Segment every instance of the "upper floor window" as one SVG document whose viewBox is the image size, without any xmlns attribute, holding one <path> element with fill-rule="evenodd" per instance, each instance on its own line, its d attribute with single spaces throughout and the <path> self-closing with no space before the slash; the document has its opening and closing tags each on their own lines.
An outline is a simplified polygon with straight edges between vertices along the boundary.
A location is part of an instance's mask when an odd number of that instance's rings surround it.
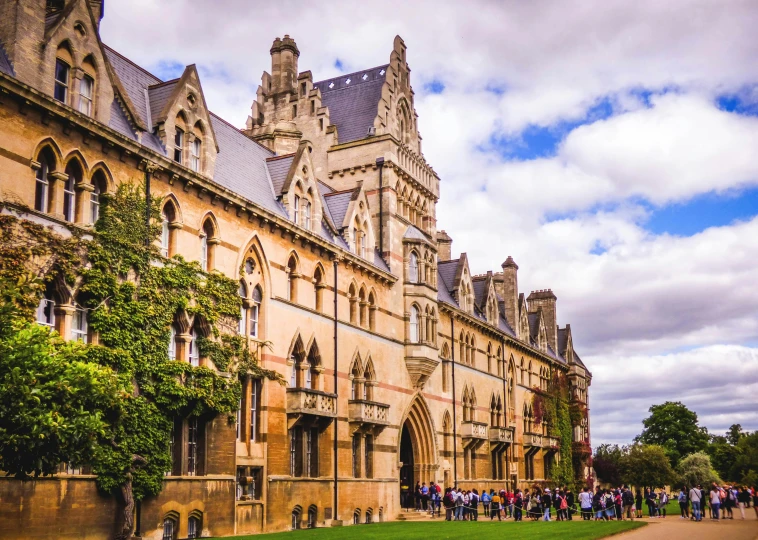
<svg viewBox="0 0 758 540">
<path fill-rule="evenodd" d="M 173 240 L 172 225 L 176 220 L 176 207 L 172 201 L 168 201 L 164 206 L 162 210 L 162 216 L 160 246 L 162 256 L 169 257 L 173 254 Z"/>
<path fill-rule="evenodd" d="M 419 343 L 419 311 L 417 307 L 413 304 L 410 311 L 410 329 L 409 338 L 412 343 Z"/>
<path fill-rule="evenodd" d="M 194 171 L 198 172 L 200 169 L 201 143 L 200 138 L 196 136 L 192 142 L 190 149 L 190 168 Z"/>
<path fill-rule="evenodd" d="M 189 361 L 191 365 L 196 367 L 200 365 L 200 356 L 198 346 L 198 337 L 197 330 L 193 327 L 191 331 L 190 337 L 189 348 Z"/>
<path fill-rule="evenodd" d="M 88 340 L 88 326 L 86 310 L 82 308 L 77 307 L 74 313 L 72 324 L 72 339 L 86 343 Z"/>
<path fill-rule="evenodd" d="M 67 166 L 66 171 L 67 177 L 64 184 L 63 195 L 63 213 L 65 221 L 73 222 L 75 218 L 76 199 L 75 184 L 77 180 L 76 175 L 77 172 L 75 164 L 72 162 Z"/>
<path fill-rule="evenodd" d="M 55 315 L 54 310 L 55 306 L 55 302 L 51 294 L 47 290 L 38 304 L 36 320 L 39 324 L 50 327 L 54 327 L 55 321 Z"/>
<path fill-rule="evenodd" d="M 92 77 L 85 75 L 80 82 L 79 107 L 79 111 L 84 114 L 91 116 L 92 110 L 93 99 L 94 81 Z"/>
<path fill-rule="evenodd" d="M 56 61 L 55 76 L 54 98 L 63 103 L 67 103 L 69 91 L 70 71 L 70 66 L 62 60 L 58 59 Z"/>
<path fill-rule="evenodd" d="M 209 218 L 204 221 L 201 236 L 201 248 L 200 259 L 201 269 L 204 271 L 211 271 L 214 267 L 214 245 L 219 242 L 216 238 L 216 233 L 213 221 Z"/>
<path fill-rule="evenodd" d="M 35 205 L 35 210 L 42 212 L 47 212 L 49 205 L 49 184 L 48 175 L 50 166 L 47 158 L 42 154 L 39 159 L 40 161 L 40 166 L 36 172 Z"/>
<path fill-rule="evenodd" d="M 170 329 L 170 337 L 168 351 L 168 358 L 171 360 L 176 360 L 176 338 L 177 336 L 176 329 L 173 324 Z"/>
<path fill-rule="evenodd" d="M 300 224 L 300 196 L 296 195 L 295 194 L 294 203 L 294 221 L 296 224 Z"/>
<path fill-rule="evenodd" d="M 259 328 L 260 308 L 262 300 L 262 293 L 260 287 L 256 286 L 253 291 L 252 300 L 252 304 L 249 311 L 249 328 L 250 336 L 257 338 L 259 335 Z"/>
<path fill-rule="evenodd" d="M 184 132 L 181 128 L 177 127 L 175 129 L 174 154 L 174 161 L 181 164 L 183 161 Z"/>
<path fill-rule="evenodd" d="M 247 301 L 247 289 L 244 283 L 245 282 L 241 282 L 239 287 L 238 294 L 241 300 L 240 316 L 239 323 L 239 335 L 245 335 L 246 331 L 246 326 L 248 318 L 248 310 L 246 305 Z"/>
<path fill-rule="evenodd" d="M 311 229 L 311 222 L 312 218 L 311 213 L 311 204 L 309 200 L 304 200 L 303 203 L 302 214 L 303 212 L 303 227 L 309 230 Z"/>
<path fill-rule="evenodd" d="M 418 283 L 418 270 L 419 272 L 418 263 L 418 258 L 415 252 L 411 252 L 409 259 L 409 281 L 412 283 Z"/>
</svg>

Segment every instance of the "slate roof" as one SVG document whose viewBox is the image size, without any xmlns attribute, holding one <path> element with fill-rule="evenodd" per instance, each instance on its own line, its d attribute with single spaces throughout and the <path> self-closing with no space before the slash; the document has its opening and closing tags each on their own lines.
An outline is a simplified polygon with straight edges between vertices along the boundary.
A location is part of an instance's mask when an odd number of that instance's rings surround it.
<svg viewBox="0 0 758 540">
<path fill-rule="evenodd" d="M 336 228 L 341 230 L 347 209 L 352 198 L 355 190 L 346 190 L 348 191 L 333 192 L 325 194 L 324 199 L 330 215 Z"/>
<path fill-rule="evenodd" d="M 427 241 L 426 237 L 419 229 L 412 225 L 410 225 L 407 229 L 403 237 L 404 238 L 415 239 Z"/>
<path fill-rule="evenodd" d="M 110 127 L 133 140 L 138 140 L 129 122 L 118 101 L 115 98 L 111 105 L 111 114 L 109 124 Z"/>
<path fill-rule="evenodd" d="M 337 126 L 337 131 L 339 143 L 349 142 L 367 137 L 368 128 L 374 126 L 374 120 L 378 113 L 378 105 L 381 98 L 382 87 L 386 79 L 385 75 L 388 65 L 385 65 L 313 83 L 321 92 L 323 105 L 329 108 L 330 122 Z"/>
<path fill-rule="evenodd" d="M 530 332 L 530 336 L 535 339 L 539 334 L 539 312 L 527 313 Z"/>
<path fill-rule="evenodd" d="M 147 109 L 147 103 L 145 93 L 145 89 L 154 85 L 161 84 L 161 80 L 124 57 L 106 45 L 103 45 L 106 56 L 128 96 L 135 108 L 135 114 L 139 115 L 141 120 L 146 124 L 148 120 Z"/>
<path fill-rule="evenodd" d="M 152 127 L 156 125 L 161 112 L 170 98 L 174 90 L 179 79 L 174 79 L 174 80 L 152 86 L 148 88 L 149 106 Z"/>
<path fill-rule="evenodd" d="M 13 76 L 15 76 L 14 70 L 12 65 L 7 56 L 7 54 L 1 42 L 0 45 L 0 72 Z"/>
<path fill-rule="evenodd" d="M 267 159 L 266 164 L 272 184 L 275 195 L 279 198 L 282 194 L 282 189 L 290 168 L 295 157 L 295 153 L 283 156 L 271 157 Z"/>
<path fill-rule="evenodd" d="M 488 290 L 487 286 L 487 282 L 486 278 L 482 279 L 472 279 L 473 289 L 474 289 L 475 305 L 480 306 L 486 305 L 486 299 Z"/>
<path fill-rule="evenodd" d="M 558 352 L 563 355 L 566 350 L 568 338 L 568 334 L 565 328 L 564 329 L 558 328 L 557 337 Z"/>
</svg>

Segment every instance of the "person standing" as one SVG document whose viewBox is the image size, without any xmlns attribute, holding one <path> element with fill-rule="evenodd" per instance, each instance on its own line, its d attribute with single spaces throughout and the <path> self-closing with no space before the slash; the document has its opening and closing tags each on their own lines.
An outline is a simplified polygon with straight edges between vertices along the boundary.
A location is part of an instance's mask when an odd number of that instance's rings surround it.
<svg viewBox="0 0 758 540">
<path fill-rule="evenodd" d="M 516 489 L 514 496 L 514 521 L 522 521 L 523 502 L 523 498 L 520 490 Z"/>
<path fill-rule="evenodd" d="M 496 515 L 501 522 L 500 509 L 500 497 L 498 493 L 491 489 L 490 517 L 491 521 L 492 521 Z"/>
<path fill-rule="evenodd" d="M 659 516 L 665 518 L 667 514 L 667 506 L 669 499 L 664 487 L 661 491 L 659 498 L 658 512 Z"/>
<path fill-rule="evenodd" d="M 634 498 L 632 494 L 630 489 L 625 485 L 622 489 L 622 493 L 621 495 L 623 508 L 622 509 L 622 517 L 625 513 L 627 519 L 633 519 Z"/>
<path fill-rule="evenodd" d="M 479 497 L 478 492 L 475 487 L 470 494 L 471 520 L 478 521 L 478 511 Z"/>
<path fill-rule="evenodd" d="M 579 494 L 579 505 L 581 510 L 582 520 L 590 520 L 592 512 L 592 497 L 587 486 L 585 486 Z"/>
<path fill-rule="evenodd" d="M 719 487 L 714 483 L 711 489 L 710 494 L 710 502 L 712 519 L 719 520 L 719 511 L 721 504 L 721 496 Z"/>
<path fill-rule="evenodd" d="M 738 506 L 741 515 L 741 519 L 744 520 L 745 518 L 745 508 L 749 506 L 751 497 L 747 487 L 743 486 L 738 496 Z"/>
<path fill-rule="evenodd" d="M 677 500 L 679 504 L 680 508 L 680 519 L 686 519 L 689 517 L 688 512 L 687 494 L 687 490 L 686 486 L 683 486 L 678 493 Z"/>
<path fill-rule="evenodd" d="M 483 510 L 486 517 L 490 515 L 490 509 L 491 495 L 484 489 L 481 497 L 481 501 L 483 506 Z M 490 493 L 493 493 L 493 490 L 490 490 Z"/>
<path fill-rule="evenodd" d="M 635 496 L 635 501 L 636 517 L 641 518 L 643 517 L 642 506 L 643 508 L 643 498 L 641 492 L 639 488 L 637 488 Z"/>
<path fill-rule="evenodd" d="M 689 490 L 689 499 L 692 506 L 692 514 L 694 519 L 699 522 L 702 518 L 701 511 L 701 492 L 698 485 L 694 487 Z"/>
<path fill-rule="evenodd" d="M 550 514 L 552 503 L 552 499 L 551 495 L 550 490 L 546 488 L 542 497 L 542 506 L 544 510 L 544 514 L 543 521 L 550 521 Z"/>
<path fill-rule="evenodd" d="M 567 514 L 568 520 L 572 520 L 575 512 L 575 499 L 574 494 L 571 489 L 567 489 L 565 495 L 567 506 Z"/>
</svg>

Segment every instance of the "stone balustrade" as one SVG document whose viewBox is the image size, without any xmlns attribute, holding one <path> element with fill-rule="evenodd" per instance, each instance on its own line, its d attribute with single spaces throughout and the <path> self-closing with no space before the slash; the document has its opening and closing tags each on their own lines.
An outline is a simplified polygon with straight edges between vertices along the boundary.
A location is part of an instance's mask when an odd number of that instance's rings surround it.
<svg viewBox="0 0 758 540">
<path fill-rule="evenodd" d="M 287 388 L 287 414 L 302 414 L 319 416 L 331 418 L 336 417 L 336 394 L 328 393 L 316 390 L 301 388 Z"/>
<path fill-rule="evenodd" d="M 366 424 L 389 425 L 389 405 L 381 403 L 365 400 L 349 400 L 348 406 L 349 421 L 359 423 Z"/>
<path fill-rule="evenodd" d="M 544 444 L 544 438 L 545 438 L 542 434 L 534 433 L 525 433 L 523 441 L 524 446 L 542 447 Z"/>
<path fill-rule="evenodd" d="M 465 439 L 488 439 L 487 427 L 487 423 L 472 421 L 467 422 L 463 421 L 461 428 L 461 437 Z"/>
<path fill-rule="evenodd" d="M 496 443 L 513 443 L 513 430 L 503 427 L 497 427 L 491 426 L 489 429 L 489 441 Z"/>
</svg>

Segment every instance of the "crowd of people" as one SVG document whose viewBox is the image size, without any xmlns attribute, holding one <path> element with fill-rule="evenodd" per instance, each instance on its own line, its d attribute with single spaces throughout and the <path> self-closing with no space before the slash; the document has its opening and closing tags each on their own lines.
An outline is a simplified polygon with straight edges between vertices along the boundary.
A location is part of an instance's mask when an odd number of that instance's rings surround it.
<svg viewBox="0 0 758 540">
<path fill-rule="evenodd" d="M 409 508 L 414 505 L 417 512 L 427 512 L 439 518 L 444 510 L 446 521 L 477 521 L 481 517 L 490 519 L 522 521 L 525 517 L 532 520 L 559 521 L 578 519 L 600 521 L 634 519 L 645 517 L 643 503 L 647 508 L 647 518 L 666 518 L 668 506 L 672 496 L 664 489 L 633 490 L 627 486 L 612 489 L 597 487 L 594 491 L 585 486 L 576 496 L 568 487 L 508 491 L 465 489 L 450 487 L 444 489 L 444 494 L 441 486 L 433 482 L 428 486 L 424 483 L 417 483 L 413 494 L 405 499 L 405 506 Z M 679 505 L 681 519 L 703 520 L 707 512 L 710 520 L 733 519 L 735 507 L 743 520 L 751 505 L 758 518 L 758 489 L 754 487 L 720 486 L 715 483 L 707 489 L 699 485 L 690 488 L 684 486 L 673 496 Z"/>
</svg>

